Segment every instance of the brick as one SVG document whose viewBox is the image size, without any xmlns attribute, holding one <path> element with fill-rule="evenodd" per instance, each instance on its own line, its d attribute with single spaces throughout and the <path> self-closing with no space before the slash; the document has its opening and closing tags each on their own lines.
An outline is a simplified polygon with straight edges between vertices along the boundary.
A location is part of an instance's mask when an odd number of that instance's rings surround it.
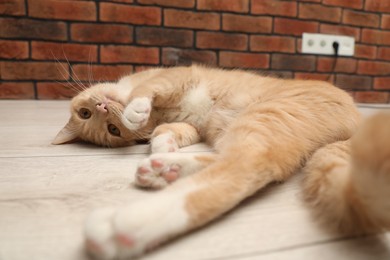
<svg viewBox="0 0 390 260">
<path fill-rule="evenodd" d="M 366 0 L 364 9 L 369 11 L 378 12 L 385 12 L 390 13 L 390 2 L 385 0 L 386 1 L 380 0 Z"/>
<path fill-rule="evenodd" d="M 386 29 L 390 29 L 390 15 L 382 14 L 381 27 L 381 28 Z"/>
<path fill-rule="evenodd" d="M 390 90 L 390 77 L 376 77 L 374 80 L 374 89 L 381 90 Z"/>
<path fill-rule="evenodd" d="M 290 35 L 301 36 L 303 32 L 314 33 L 318 32 L 319 24 L 318 22 L 301 21 L 299 20 L 283 18 L 274 18 L 274 32 L 276 33 Z"/>
<path fill-rule="evenodd" d="M 335 84 L 339 87 L 346 90 L 366 90 L 371 89 L 372 85 L 372 78 L 367 76 L 351 75 L 337 74 Z"/>
<path fill-rule="evenodd" d="M 168 0 L 170 1 L 162 0 L 138 0 L 137 2 L 141 4 L 150 5 L 158 5 L 168 7 L 174 7 L 187 8 L 191 8 L 195 6 L 195 0 Z"/>
<path fill-rule="evenodd" d="M 0 82 L 0 99 L 34 99 L 35 96 L 33 83 L 27 82 Z"/>
<path fill-rule="evenodd" d="M 24 0 L 7 0 L 3 1 L 0 1 L 0 14 L 2 15 L 6 15 L 21 16 L 26 14 Z"/>
<path fill-rule="evenodd" d="M 381 75 L 385 76 L 389 75 L 390 69 L 390 62 L 369 61 L 361 60 L 359 61 L 358 62 L 358 74 L 371 75 Z"/>
<path fill-rule="evenodd" d="M 301 2 L 310 2 L 319 3 L 323 0 L 298 0 Z"/>
<path fill-rule="evenodd" d="M 390 31 L 384 31 L 369 29 L 363 29 L 362 36 L 362 42 L 367 43 L 382 45 L 390 45 Z"/>
<path fill-rule="evenodd" d="M 155 64 L 159 64 L 159 48 L 152 48 L 129 46 L 109 46 L 101 46 L 100 53 L 101 61 L 104 63 L 138 63 Z"/>
<path fill-rule="evenodd" d="M 376 59 L 377 48 L 376 46 L 360 44 L 355 44 L 355 52 L 354 56 L 358 58 Z"/>
<path fill-rule="evenodd" d="M 2 79 L 11 80 L 67 80 L 69 77 L 69 70 L 67 64 L 61 64 L 54 62 L 1 62 L 1 75 Z"/>
<path fill-rule="evenodd" d="M 297 3 L 294 1 L 285 1 L 271 0 L 267 1 L 261 0 L 252 0 L 251 7 L 251 13 L 256 14 L 261 14 L 272 15 L 283 16 L 296 17 L 297 13 Z"/>
<path fill-rule="evenodd" d="M 67 40 L 66 24 L 62 22 L 42 21 L 28 19 L 0 18 L 0 37 L 11 38 L 22 38 L 48 40 Z"/>
<path fill-rule="evenodd" d="M 311 80 L 331 81 L 330 82 L 333 80 L 333 75 L 329 74 L 321 73 L 310 73 L 296 72 L 294 75 L 296 79 Z"/>
<path fill-rule="evenodd" d="M 75 61 L 96 62 L 97 60 L 98 51 L 97 46 L 91 45 L 68 43 L 41 42 L 33 41 L 31 44 L 31 55 L 32 59 L 39 60 L 50 60 Z"/>
<path fill-rule="evenodd" d="M 29 10 L 29 16 L 32 17 L 42 18 L 49 19 L 72 20 L 91 21 L 95 21 L 97 18 L 95 2 L 83 1 L 69 1 L 47 0 L 28 0 Z"/>
<path fill-rule="evenodd" d="M 341 0 L 323 0 L 322 4 L 323 3 L 325 5 L 329 5 L 342 7 L 356 9 L 362 9 L 363 5 L 363 0 L 347 0 L 349 1 Z"/>
<path fill-rule="evenodd" d="M 184 49 L 170 48 L 163 48 L 162 57 L 162 65 L 189 65 L 194 63 L 199 64 L 204 64 L 213 66 L 217 66 L 217 56 L 215 52 L 211 51 L 201 51 Z"/>
<path fill-rule="evenodd" d="M 301 18 L 308 19 L 312 19 L 322 21 L 336 22 L 340 22 L 341 18 L 342 9 L 337 7 L 327 7 L 319 4 L 305 3 L 300 3 L 299 8 L 299 17 Z"/>
<path fill-rule="evenodd" d="M 272 18 L 268 17 L 256 17 L 245 15 L 223 14 L 222 19 L 222 29 L 226 31 L 246 32 L 249 33 L 270 33 L 272 30 Z"/>
<path fill-rule="evenodd" d="M 292 55 L 288 54 L 272 54 L 271 63 L 271 68 L 274 69 L 286 70 L 297 71 L 314 71 L 315 69 L 315 57 L 313 56 Z"/>
<path fill-rule="evenodd" d="M 322 72 L 331 72 L 333 71 L 338 72 L 351 73 L 355 73 L 356 71 L 357 66 L 357 62 L 355 59 L 349 58 L 344 58 L 338 57 L 336 60 L 335 58 L 319 57 L 317 61 L 317 71 Z M 333 68 L 334 65 L 334 70 Z"/>
<path fill-rule="evenodd" d="M 322 24 L 320 26 L 320 32 L 322 33 L 339 35 L 343 35 L 350 36 L 354 37 L 356 41 L 359 41 L 360 39 L 360 29 L 355 27 L 338 25 Z"/>
<path fill-rule="evenodd" d="M 243 53 L 233 52 L 221 51 L 219 55 L 219 66 L 233 68 L 254 68 L 252 69 L 268 68 L 269 66 L 269 55 L 267 54 L 263 54 Z"/>
<path fill-rule="evenodd" d="M 41 83 L 37 83 L 37 93 L 38 99 L 70 99 L 77 95 L 80 91 L 80 87 L 75 83 L 65 83 L 43 82 L 39 82 Z"/>
<path fill-rule="evenodd" d="M 378 27 L 380 23 L 380 17 L 379 15 L 365 12 L 361 12 L 352 10 L 346 10 L 348 9 L 344 10 L 343 15 L 342 21 L 344 24 L 348 24 L 357 26 L 368 27 Z"/>
<path fill-rule="evenodd" d="M 29 55 L 29 51 L 28 42 L 24 41 L 16 41 L 4 40 L 0 40 L 0 58 L 9 59 L 27 59 Z"/>
<path fill-rule="evenodd" d="M 189 47 L 193 46 L 194 38 L 193 32 L 189 30 L 185 30 L 158 28 L 142 27 L 136 29 L 136 41 L 138 44 L 149 45 L 162 46 L 185 47 Z"/>
<path fill-rule="evenodd" d="M 77 23 L 73 23 L 71 26 L 71 39 L 74 41 L 86 42 L 107 43 L 133 43 L 133 27 L 126 25 L 104 24 L 99 24 Z"/>
<path fill-rule="evenodd" d="M 204 49 L 216 49 L 239 50 L 246 50 L 248 43 L 248 37 L 243 34 L 227 34 L 223 33 L 205 32 L 197 32 L 196 39 L 196 47 Z"/>
<path fill-rule="evenodd" d="M 108 3 L 100 3 L 100 21 L 108 21 L 128 23 L 132 24 L 141 25 L 161 25 L 161 9 L 157 7 L 141 6 L 130 6 L 118 4 Z"/>
<path fill-rule="evenodd" d="M 201 12 L 184 11 L 171 9 L 164 10 L 164 25 L 169 27 L 190 28 L 198 29 L 219 30 L 220 28 L 220 15 L 215 13 Z"/>
<path fill-rule="evenodd" d="M 73 74 L 75 74 L 77 79 L 82 81 L 95 82 L 116 81 L 120 79 L 120 78 L 124 76 L 132 73 L 133 69 L 132 65 L 121 65 L 117 66 L 113 65 L 93 65 L 80 64 L 72 66 L 73 70 Z"/>
<path fill-rule="evenodd" d="M 378 59 L 383 60 L 390 60 L 390 47 L 379 47 L 378 52 Z M 390 76 L 390 72 L 389 70 L 389 74 Z"/>
<path fill-rule="evenodd" d="M 294 53 L 295 51 L 295 39 L 291 37 L 273 36 L 264 36 L 257 35 L 253 36 L 250 36 L 250 50 L 252 51 L 269 52 L 281 52 Z"/>
<path fill-rule="evenodd" d="M 202 10 L 226 11 L 232 12 L 247 13 L 249 10 L 249 0 L 242 0 L 238 1 L 234 0 L 198 0 L 197 3 L 197 9 Z"/>
<path fill-rule="evenodd" d="M 153 66 L 138 65 L 134 67 L 135 72 L 140 72 L 145 71 L 150 69 L 159 68 L 155 66 Z"/>
<path fill-rule="evenodd" d="M 357 91 L 354 96 L 355 100 L 355 102 L 360 103 L 387 103 L 389 100 L 389 93 L 384 92 L 368 91 Z"/>
</svg>

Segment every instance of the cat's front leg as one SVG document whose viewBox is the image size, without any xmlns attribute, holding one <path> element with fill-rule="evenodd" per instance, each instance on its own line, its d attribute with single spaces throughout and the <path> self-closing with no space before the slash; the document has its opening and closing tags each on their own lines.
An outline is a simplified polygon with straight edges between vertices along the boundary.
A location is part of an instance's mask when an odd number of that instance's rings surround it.
<svg viewBox="0 0 390 260">
<path fill-rule="evenodd" d="M 162 188 L 179 179 L 198 171 L 214 161 L 214 155 L 197 155 L 181 153 L 158 153 L 156 154 L 152 154 L 150 157 L 146 158 L 139 163 L 135 178 L 135 185 L 148 188 Z"/>
<path fill-rule="evenodd" d="M 121 120 L 124 125 L 130 130 L 137 130 L 145 126 L 147 123 L 149 119 L 152 108 L 152 102 L 150 98 L 146 97 L 136 97 L 127 105 L 123 112 Z"/>
<path fill-rule="evenodd" d="M 162 124 L 156 127 L 152 134 L 151 143 L 151 153 L 157 153 L 176 152 L 179 148 L 200 142 L 201 138 L 199 132 L 194 126 L 187 123 L 181 122 L 174 122 L 176 123 Z"/>
</svg>

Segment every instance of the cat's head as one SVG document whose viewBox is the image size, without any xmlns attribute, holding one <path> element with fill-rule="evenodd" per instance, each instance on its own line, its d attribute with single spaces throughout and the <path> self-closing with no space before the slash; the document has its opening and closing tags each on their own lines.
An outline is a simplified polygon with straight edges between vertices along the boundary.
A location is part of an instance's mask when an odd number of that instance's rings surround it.
<svg viewBox="0 0 390 260">
<path fill-rule="evenodd" d="M 104 83 L 95 85 L 83 91 L 73 98 L 71 102 L 71 116 L 68 122 L 64 127 L 57 135 L 51 144 L 62 144 L 75 142 L 80 140 L 103 146 L 112 147 L 127 146 L 135 144 L 139 140 L 148 138 L 147 134 L 140 131 L 135 132 L 128 129 L 122 124 L 121 119 L 123 111 L 129 97 L 131 89 L 123 85 L 120 81 L 119 83 Z"/>
</svg>

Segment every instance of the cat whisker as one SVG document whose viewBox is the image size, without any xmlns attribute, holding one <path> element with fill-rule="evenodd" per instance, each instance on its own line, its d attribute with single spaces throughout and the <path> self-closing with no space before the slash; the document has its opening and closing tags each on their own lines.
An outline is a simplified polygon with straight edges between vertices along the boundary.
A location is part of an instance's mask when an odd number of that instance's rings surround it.
<svg viewBox="0 0 390 260">
<path fill-rule="evenodd" d="M 72 80 L 75 82 L 76 82 L 76 84 L 80 86 L 82 90 L 86 90 L 87 88 L 82 82 L 77 75 L 73 69 L 73 68 L 68 59 L 64 51 L 64 49 L 62 49 L 64 56 L 64 57 L 68 64 L 70 69 L 71 75 Z"/>
<path fill-rule="evenodd" d="M 93 85 L 94 78 L 93 77 L 92 62 L 91 51 L 91 47 L 89 50 L 89 59 L 88 70 L 88 74 L 89 84 L 92 85 Z"/>
<path fill-rule="evenodd" d="M 73 83 L 68 81 L 67 83 L 69 84 L 64 84 L 66 83 L 62 82 L 55 80 L 56 83 L 60 84 L 66 88 L 68 88 L 76 92 L 76 93 L 80 93 L 81 91 L 72 84 Z"/>
<path fill-rule="evenodd" d="M 81 89 L 76 88 L 73 84 L 73 82 L 69 81 L 69 77 L 65 77 L 67 76 L 63 73 L 63 71 L 67 71 L 66 67 L 55 57 L 54 53 L 50 50 L 51 54 L 57 63 L 61 66 L 63 70 L 57 68 L 60 73 L 64 79 L 70 85 L 65 85 L 65 84 L 58 81 L 56 81 L 56 82 L 61 84 L 66 87 L 68 87 L 70 86 L 72 90 L 73 90 L 77 93 L 80 93 L 83 89 L 79 90 Z"/>
<path fill-rule="evenodd" d="M 102 102 L 99 101 L 102 100 L 102 99 L 94 95 L 91 95 L 90 97 L 92 100 L 93 101 L 97 104 Z"/>
</svg>

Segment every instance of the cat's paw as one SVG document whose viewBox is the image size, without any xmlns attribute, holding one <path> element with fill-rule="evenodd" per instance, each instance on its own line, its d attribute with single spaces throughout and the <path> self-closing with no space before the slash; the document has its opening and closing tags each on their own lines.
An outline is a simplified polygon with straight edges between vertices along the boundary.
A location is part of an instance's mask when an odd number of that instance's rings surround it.
<svg viewBox="0 0 390 260">
<path fill-rule="evenodd" d="M 143 160 L 139 163 L 138 168 L 136 173 L 135 184 L 138 186 L 152 188 L 160 188 L 164 187 L 182 177 L 192 174 L 200 169 L 205 166 L 194 156 L 190 154 L 170 153 L 156 153 L 158 154 L 153 154 L 149 157 Z"/>
<path fill-rule="evenodd" d="M 88 253 L 93 256 L 99 259 L 113 259 L 117 254 L 118 249 L 115 240 L 114 228 L 113 225 L 112 220 L 117 209 L 111 208 L 105 208 L 103 209 L 97 210 L 91 213 L 88 217 L 85 224 L 85 247 Z"/>
<path fill-rule="evenodd" d="M 174 158 L 169 158 L 163 154 L 155 154 L 141 161 L 137 169 L 135 181 L 136 185 L 141 187 L 156 188 L 162 188 L 166 186 L 179 178 L 183 166 L 175 162 Z"/>
<path fill-rule="evenodd" d="M 162 196 L 136 203 L 132 206 L 113 209 L 103 209 L 95 211 L 87 218 L 85 229 L 85 240 L 86 250 L 93 256 L 99 259 L 130 259 L 158 245 L 169 238 L 180 233 L 185 230 L 188 222 L 188 214 L 185 209 L 183 194 L 163 194 Z"/>
<path fill-rule="evenodd" d="M 151 142 L 151 152 L 154 153 L 159 153 L 174 152 L 178 151 L 179 147 L 177 143 L 174 138 L 174 134 L 172 132 L 168 132 L 168 133 L 161 134 L 153 138 Z"/>
<path fill-rule="evenodd" d="M 145 97 L 140 97 L 132 100 L 126 107 L 123 113 L 122 118 L 122 123 L 130 130 L 137 130 L 141 128 L 147 124 L 150 114 L 152 108 L 151 101 L 149 98 Z"/>
</svg>

